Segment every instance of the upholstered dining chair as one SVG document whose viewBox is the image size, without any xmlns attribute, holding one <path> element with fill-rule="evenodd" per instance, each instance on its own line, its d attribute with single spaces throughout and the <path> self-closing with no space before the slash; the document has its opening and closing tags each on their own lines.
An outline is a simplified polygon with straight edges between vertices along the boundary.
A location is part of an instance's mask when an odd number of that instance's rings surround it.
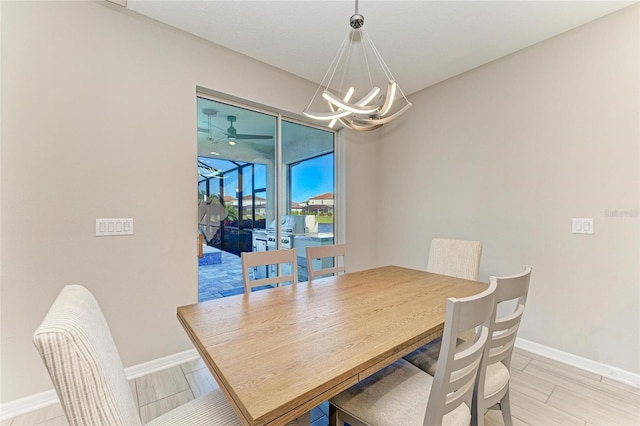
<svg viewBox="0 0 640 426">
<path fill-rule="evenodd" d="M 486 345 L 475 388 L 472 406 L 472 424 L 482 426 L 484 422 L 484 415 L 489 408 L 500 408 L 505 426 L 512 425 L 512 421 L 509 397 L 510 366 L 513 349 L 526 302 L 532 268 L 527 265 L 522 272 L 516 275 L 501 277 L 490 277 L 490 282 L 496 285 L 495 301 L 496 305 L 489 328 L 489 339 Z"/>
<path fill-rule="evenodd" d="M 346 244 L 335 244 L 337 245 L 314 246 L 310 246 L 306 247 L 308 282 L 311 283 L 314 278 L 325 275 L 344 273 L 345 272 L 346 248 Z M 331 257 L 333 260 L 333 266 L 314 268 L 313 263 L 314 260 L 319 260 L 326 259 Z"/>
<path fill-rule="evenodd" d="M 482 250 L 482 243 L 478 241 L 435 238 L 431 241 L 427 268 L 427 272 L 431 272 L 471 280 L 478 280 L 480 262 Z M 436 372 L 441 340 L 437 339 L 407 355 L 405 359 L 432 375 Z M 463 348 L 474 338 L 475 330 L 468 330 L 461 333 L 458 343 Z"/>
<path fill-rule="evenodd" d="M 461 240 L 449 239 L 435 238 L 431 241 L 427 268 L 427 272 L 431 272 L 471 280 L 477 280 L 479 275 L 479 269 L 482 250 L 482 243 L 478 241 Z"/>
<path fill-rule="evenodd" d="M 252 288 L 274 284 L 278 286 L 286 282 L 290 282 L 296 285 L 298 281 L 297 268 L 297 253 L 296 249 L 285 249 L 281 250 L 274 250 L 251 252 L 241 252 L 242 271 L 245 290 L 245 293 L 250 293 Z M 248 268 L 265 267 L 269 268 L 273 267 L 274 271 L 274 275 L 263 278 L 252 279 Z M 291 272 L 287 274 L 282 274 L 282 264 L 291 264 Z"/>
<path fill-rule="evenodd" d="M 104 316 L 96 300 L 89 290 L 79 285 L 72 285 L 64 287 L 40 325 L 33 334 L 33 341 L 40 354 L 49 373 L 70 426 L 91 425 L 138 425 L 142 424 L 119 354 Z M 220 389 L 216 389 L 208 394 L 193 400 L 152 420 L 148 425 L 242 425 Z"/>
<path fill-rule="evenodd" d="M 484 348 L 489 336 L 489 327 L 494 305 L 495 283 L 491 283 L 487 289 L 479 294 L 465 298 L 457 299 L 451 298 L 447 300 L 445 321 L 438 369 L 433 377 L 403 359 L 397 361 L 334 397 L 330 399 L 330 424 L 341 426 L 346 422 L 353 426 L 369 425 L 374 426 L 412 426 L 435 425 L 469 425 L 471 418 L 471 399 Z M 479 331 L 474 342 L 466 350 L 461 350 L 456 343 L 460 331 L 468 329 L 478 327 Z"/>
</svg>

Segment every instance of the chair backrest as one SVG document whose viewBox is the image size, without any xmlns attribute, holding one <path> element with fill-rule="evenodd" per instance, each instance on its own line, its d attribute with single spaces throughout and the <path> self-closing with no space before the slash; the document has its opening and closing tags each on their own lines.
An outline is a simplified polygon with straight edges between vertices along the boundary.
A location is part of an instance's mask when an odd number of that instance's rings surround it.
<svg viewBox="0 0 640 426">
<path fill-rule="evenodd" d="M 495 295 L 496 285 L 493 281 L 488 288 L 480 294 L 460 299 L 451 298 L 447 300 L 446 315 L 439 360 L 429 398 L 424 422 L 425 426 L 441 424 L 444 416 L 465 403 L 470 411 L 471 405 L 471 400 L 484 349 L 489 337 L 489 328 L 495 304 Z M 457 345 L 458 336 L 463 332 L 473 328 L 477 328 L 474 343 L 467 347 L 461 347 Z"/>
<path fill-rule="evenodd" d="M 325 275 L 343 273 L 345 272 L 346 248 L 346 244 L 338 244 L 336 245 L 314 246 L 306 247 L 308 282 L 312 282 L 314 278 Z M 333 266 L 327 267 L 319 267 L 318 269 L 314 269 L 312 261 L 322 259 L 332 258 L 333 262 Z"/>
<path fill-rule="evenodd" d="M 298 281 L 297 274 L 297 254 L 296 249 L 284 249 L 282 250 L 276 250 L 252 252 L 241 252 L 244 285 L 246 293 L 250 293 L 252 288 L 262 286 L 275 284 L 278 286 L 282 283 L 287 282 L 291 282 L 296 285 Z M 273 276 L 251 280 L 249 268 L 265 266 L 270 269 L 271 264 L 275 266 Z M 291 273 L 284 275 L 281 274 L 283 264 L 291 264 Z"/>
<path fill-rule="evenodd" d="M 497 285 L 495 301 L 496 306 L 491 319 L 489 340 L 485 348 L 478 378 L 477 392 L 484 389 L 487 367 L 497 362 L 501 362 L 509 369 L 514 345 L 526 302 L 532 268 L 527 265 L 522 272 L 516 275 L 501 277 L 490 276 L 490 283 Z M 504 302 L 514 303 L 513 309 L 510 309 L 508 313 L 502 313 L 499 305 Z"/>
<path fill-rule="evenodd" d="M 103 314 L 94 296 L 84 287 L 77 285 L 64 287 L 40 325 L 33 334 L 33 341 L 40 354 L 49 373 L 65 413 L 70 425 L 140 425 L 141 421 L 124 370 L 120 357 Z"/>
<path fill-rule="evenodd" d="M 478 241 L 459 240 L 434 238 L 431 242 L 427 267 L 427 271 L 430 272 L 472 280 L 478 280 L 480 261 L 482 250 L 482 243 Z"/>
</svg>

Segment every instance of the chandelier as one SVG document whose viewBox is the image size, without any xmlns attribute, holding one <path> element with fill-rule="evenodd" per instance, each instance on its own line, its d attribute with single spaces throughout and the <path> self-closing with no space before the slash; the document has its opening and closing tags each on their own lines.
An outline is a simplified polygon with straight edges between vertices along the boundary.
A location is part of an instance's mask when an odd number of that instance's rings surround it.
<svg viewBox="0 0 640 426">
<path fill-rule="evenodd" d="M 412 106 L 402 91 L 364 28 L 364 17 L 358 13 L 358 0 L 355 0 L 355 13 L 350 19 L 351 30 L 347 34 L 314 95 L 303 114 L 311 119 L 329 122 L 328 126 L 332 128 L 339 122 L 345 127 L 359 131 L 367 131 L 376 129 L 400 116 Z M 310 110 L 322 88 L 321 96 L 329 110 L 322 112 L 314 112 Z M 349 84 L 344 84 L 347 77 L 356 79 Z M 399 105 L 396 101 L 400 94 L 404 101 Z M 381 87 L 385 87 L 386 91 L 382 91 Z"/>
</svg>

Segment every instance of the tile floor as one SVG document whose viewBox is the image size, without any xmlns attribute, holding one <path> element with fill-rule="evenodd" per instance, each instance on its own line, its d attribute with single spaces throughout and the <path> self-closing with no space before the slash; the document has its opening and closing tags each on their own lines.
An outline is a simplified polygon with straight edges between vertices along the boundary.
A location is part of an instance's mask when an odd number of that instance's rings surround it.
<svg viewBox="0 0 640 426">
<path fill-rule="evenodd" d="M 514 425 L 548 426 L 557 425 L 607 426 L 640 425 L 640 389 L 533 354 L 516 348 L 513 358 L 511 373 L 511 401 Z M 197 360 L 131 380 L 131 388 L 138 405 L 143 423 L 194 398 L 206 393 L 217 386 L 203 362 Z M 56 404 L 15 418 L 2 421 L 1 426 L 55 426 L 68 424 L 60 406 Z M 312 426 L 328 426 L 328 404 L 324 403 L 311 412 Z M 500 412 L 492 410 L 485 415 L 485 422 L 488 426 L 503 425 Z"/>
<path fill-rule="evenodd" d="M 199 266 L 199 301 L 203 301 L 227 296 L 235 294 L 240 294 L 244 291 L 242 277 L 241 257 L 222 251 L 222 264 L 203 265 Z"/>
</svg>

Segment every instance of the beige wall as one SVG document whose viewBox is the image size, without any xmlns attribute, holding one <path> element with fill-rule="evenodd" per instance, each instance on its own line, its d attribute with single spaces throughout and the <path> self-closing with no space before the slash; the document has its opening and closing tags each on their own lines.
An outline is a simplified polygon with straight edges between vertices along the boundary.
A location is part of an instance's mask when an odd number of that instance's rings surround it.
<svg viewBox="0 0 640 426">
<path fill-rule="evenodd" d="M 639 219 L 639 77 L 639 9 L 637 5 L 436 85 L 411 97 L 415 106 L 399 121 L 383 129 L 378 165 L 381 174 L 379 205 L 378 259 L 382 263 L 395 263 L 424 269 L 431 237 L 446 237 L 481 240 L 484 245 L 480 279 L 519 272 L 526 263 L 534 267 L 528 305 L 519 337 L 635 373 L 640 373 L 640 334 Z M 594 217 L 596 233 L 592 236 L 571 234 L 571 217 Z M 610 217 L 606 211 L 635 210 L 635 217 Z"/>
<path fill-rule="evenodd" d="M 175 318 L 176 306 L 197 302 L 196 217 L 196 85 L 287 111 L 301 112 L 315 90 L 316 85 L 105 2 L 1 2 L 2 24 L 2 237 L 1 402 L 6 402 L 53 388 L 31 341 L 31 335 L 61 288 L 75 282 L 90 287 L 101 303 L 126 367 L 193 348 Z M 134 237 L 95 238 L 95 219 L 102 217 L 134 217 Z M 358 229 L 350 233 L 355 266 L 367 267 L 376 261 L 367 235 L 358 246 Z M 359 195 L 357 202 L 366 208 L 367 199 Z M 356 148 L 355 156 L 372 147 Z M 356 171 L 368 166 L 356 164 Z"/>
</svg>

